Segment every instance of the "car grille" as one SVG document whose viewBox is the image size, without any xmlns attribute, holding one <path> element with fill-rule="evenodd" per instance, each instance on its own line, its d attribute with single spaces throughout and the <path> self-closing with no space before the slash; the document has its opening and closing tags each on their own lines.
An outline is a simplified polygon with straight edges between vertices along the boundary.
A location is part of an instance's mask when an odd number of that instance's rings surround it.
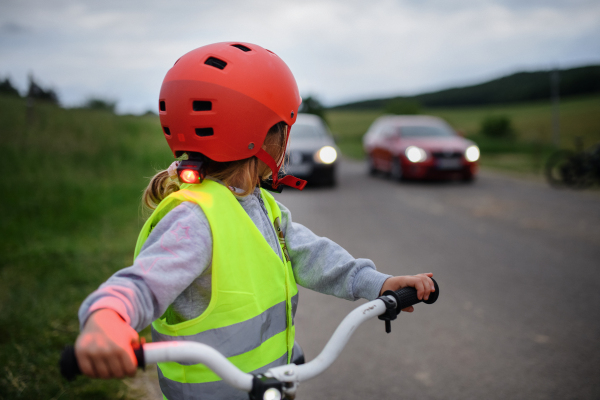
<svg viewBox="0 0 600 400">
<path fill-rule="evenodd" d="M 288 153 L 288 155 L 287 159 L 289 164 L 291 165 L 295 165 L 300 164 L 309 163 L 313 162 L 313 157 L 312 153 L 308 153 L 297 151 L 293 151 Z"/>
<path fill-rule="evenodd" d="M 454 152 L 432 152 L 434 160 L 435 168 L 438 170 L 452 171 L 452 170 L 456 171 L 463 168 L 463 156 L 462 152 L 452 151 Z"/>
<path fill-rule="evenodd" d="M 432 152 L 432 156 L 437 159 L 447 159 L 462 158 L 463 155 L 462 152 Z"/>
</svg>

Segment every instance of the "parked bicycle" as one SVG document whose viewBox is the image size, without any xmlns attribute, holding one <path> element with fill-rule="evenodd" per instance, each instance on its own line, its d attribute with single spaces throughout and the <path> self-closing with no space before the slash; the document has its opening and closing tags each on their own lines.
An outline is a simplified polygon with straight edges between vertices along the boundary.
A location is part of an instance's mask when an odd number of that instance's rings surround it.
<svg viewBox="0 0 600 400">
<path fill-rule="evenodd" d="M 160 342 L 144 344 L 134 350 L 139 368 L 144 368 L 146 364 L 154 364 L 160 362 L 174 362 L 190 364 L 203 363 L 211 369 L 228 384 L 238 389 L 249 393 L 250 400 L 271 400 L 294 399 L 299 383 L 316 377 L 326 370 L 337 358 L 358 326 L 368 320 L 377 317 L 385 322 L 386 333 L 391 331 L 391 321 L 395 319 L 402 309 L 421 302 L 418 298 L 416 289 L 408 287 L 395 291 L 387 291 L 377 299 L 361 305 L 348 314 L 340 324 L 322 351 L 315 359 L 301 365 L 291 364 L 272 368 L 261 374 L 255 375 L 243 372 L 234 365 L 223 355 L 212 347 L 201 343 L 185 341 Z M 70 381 L 81 373 L 78 366 L 73 346 L 66 346 L 62 353 L 60 363 L 61 374 Z M 430 294 L 429 299 L 423 302 L 430 305 L 439 298 L 439 286 L 434 279 L 435 291 Z"/>
<path fill-rule="evenodd" d="M 545 175 L 548 182 L 551 186 L 558 188 L 584 189 L 596 184 L 600 184 L 600 142 L 587 150 L 583 150 L 581 140 L 577 140 L 576 147 L 578 151 L 566 150 L 560 150 L 554 153 L 548 158 L 545 168 Z"/>
</svg>

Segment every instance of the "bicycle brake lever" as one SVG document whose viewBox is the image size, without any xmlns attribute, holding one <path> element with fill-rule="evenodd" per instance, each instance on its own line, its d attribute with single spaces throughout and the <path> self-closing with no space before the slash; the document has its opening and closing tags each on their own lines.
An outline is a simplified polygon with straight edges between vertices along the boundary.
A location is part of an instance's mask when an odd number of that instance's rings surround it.
<svg viewBox="0 0 600 400">
<path fill-rule="evenodd" d="M 386 307 L 386 312 L 378 316 L 378 319 L 385 321 L 385 329 L 388 334 L 391 332 L 391 321 L 396 319 L 399 312 L 397 312 L 397 303 L 384 293 L 385 294 L 378 298 L 378 299 L 383 301 Z"/>
</svg>

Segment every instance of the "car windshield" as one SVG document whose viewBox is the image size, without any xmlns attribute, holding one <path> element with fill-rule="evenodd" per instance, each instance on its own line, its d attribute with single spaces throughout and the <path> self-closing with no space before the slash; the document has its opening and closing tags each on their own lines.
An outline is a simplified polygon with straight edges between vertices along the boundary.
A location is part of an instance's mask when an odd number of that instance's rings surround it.
<svg viewBox="0 0 600 400">
<path fill-rule="evenodd" d="M 295 124 L 291 130 L 291 138 L 300 140 L 321 138 L 326 136 L 325 131 L 315 126 L 311 125 Z"/>
<path fill-rule="evenodd" d="M 401 126 L 399 129 L 400 135 L 403 137 L 450 137 L 455 135 L 452 130 L 444 126 L 440 125 L 429 126 L 421 125 L 417 125 L 413 126 Z"/>
</svg>

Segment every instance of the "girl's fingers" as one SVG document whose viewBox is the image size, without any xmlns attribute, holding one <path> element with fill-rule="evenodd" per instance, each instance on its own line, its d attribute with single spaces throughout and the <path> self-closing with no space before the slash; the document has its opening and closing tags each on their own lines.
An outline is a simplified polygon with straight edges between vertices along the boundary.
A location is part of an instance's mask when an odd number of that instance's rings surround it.
<svg viewBox="0 0 600 400">
<path fill-rule="evenodd" d="M 122 367 L 120 359 L 120 354 L 116 353 L 108 354 L 104 360 L 105 364 L 108 366 L 110 378 L 122 378 L 124 375 L 123 367 Z"/>
<path fill-rule="evenodd" d="M 103 358 L 95 357 L 94 358 L 93 365 L 94 373 L 94 377 L 95 377 L 103 379 L 109 379 L 111 376 L 109 372 L 108 366 L 105 363 Z"/>
<path fill-rule="evenodd" d="M 401 310 L 404 312 L 407 312 L 412 313 L 414 311 L 414 307 L 412 306 L 410 306 Z"/>
<path fill-rule="evenodd" d="M 423 276 L 421 278 L 421 282 L 423 286 L 423 298 L 421 298 L 425 301 L 428 300 L 431 289 L 428 279 L 430 278 Z"/>
<path fill-rule="evenodd" d="M 425 301 L 426 300 L 428 300 L 431 293 L 432 292 L 434 291 L 434 287 L 433 282 L 430 277 L 424 277 L 424 282 L 426 289 Z"/>
<path fill-rule="evenodd" d="M 417 291 L 417 296 L 419 300 L 422 300 L 424 295 L 425 289 L 423 281 L 417 277 L 414 278 L 416 278 L 414 282 L 414 287 Z"/>
<path fill-rule="evenodd" d="M 89 358 L 83 355 L 78 355 L 77 358 L 77 363 L 82 373 L 83 374 L 92 377 L 96 376 L 91 362 Z"/>
<path fill-rule="evenodd" d="M 132 358 L 132 356 L 128 351 L 124 351 L 119 358 L 121 365 L 125 375 L 132 377 L 136 374 L 136 367 L 135 363 Z"/>
<path fill-rule="evenodd" d="M 431 282 L 429 277 L 424 274 L 420 274 L 415 276 L 416 281 L 414 286 L 417 291 L 417 296 L 419 300 L 428 300 L 431 289 Z"/>
<path fill-rule="evenodd" d="M 417 274 L 420 276 L 425 276 L 429 282 L 431 287 L 431 291 L 435 291 L 434 286 L 432 279 L 433 273 L 423 273 L 421 274 Z"/>
<path fill-rule="evenodd" d="M 430 289 L 429 290 L 430 292 L 434 292 L 435 290 L 435 286 L 432 279 L 433 273 L 421 273 L 423 274 L 418 274 L 418 276 L 422 276 L 426 277 L 427 285 L 428 285 Z"/>
</svg>

